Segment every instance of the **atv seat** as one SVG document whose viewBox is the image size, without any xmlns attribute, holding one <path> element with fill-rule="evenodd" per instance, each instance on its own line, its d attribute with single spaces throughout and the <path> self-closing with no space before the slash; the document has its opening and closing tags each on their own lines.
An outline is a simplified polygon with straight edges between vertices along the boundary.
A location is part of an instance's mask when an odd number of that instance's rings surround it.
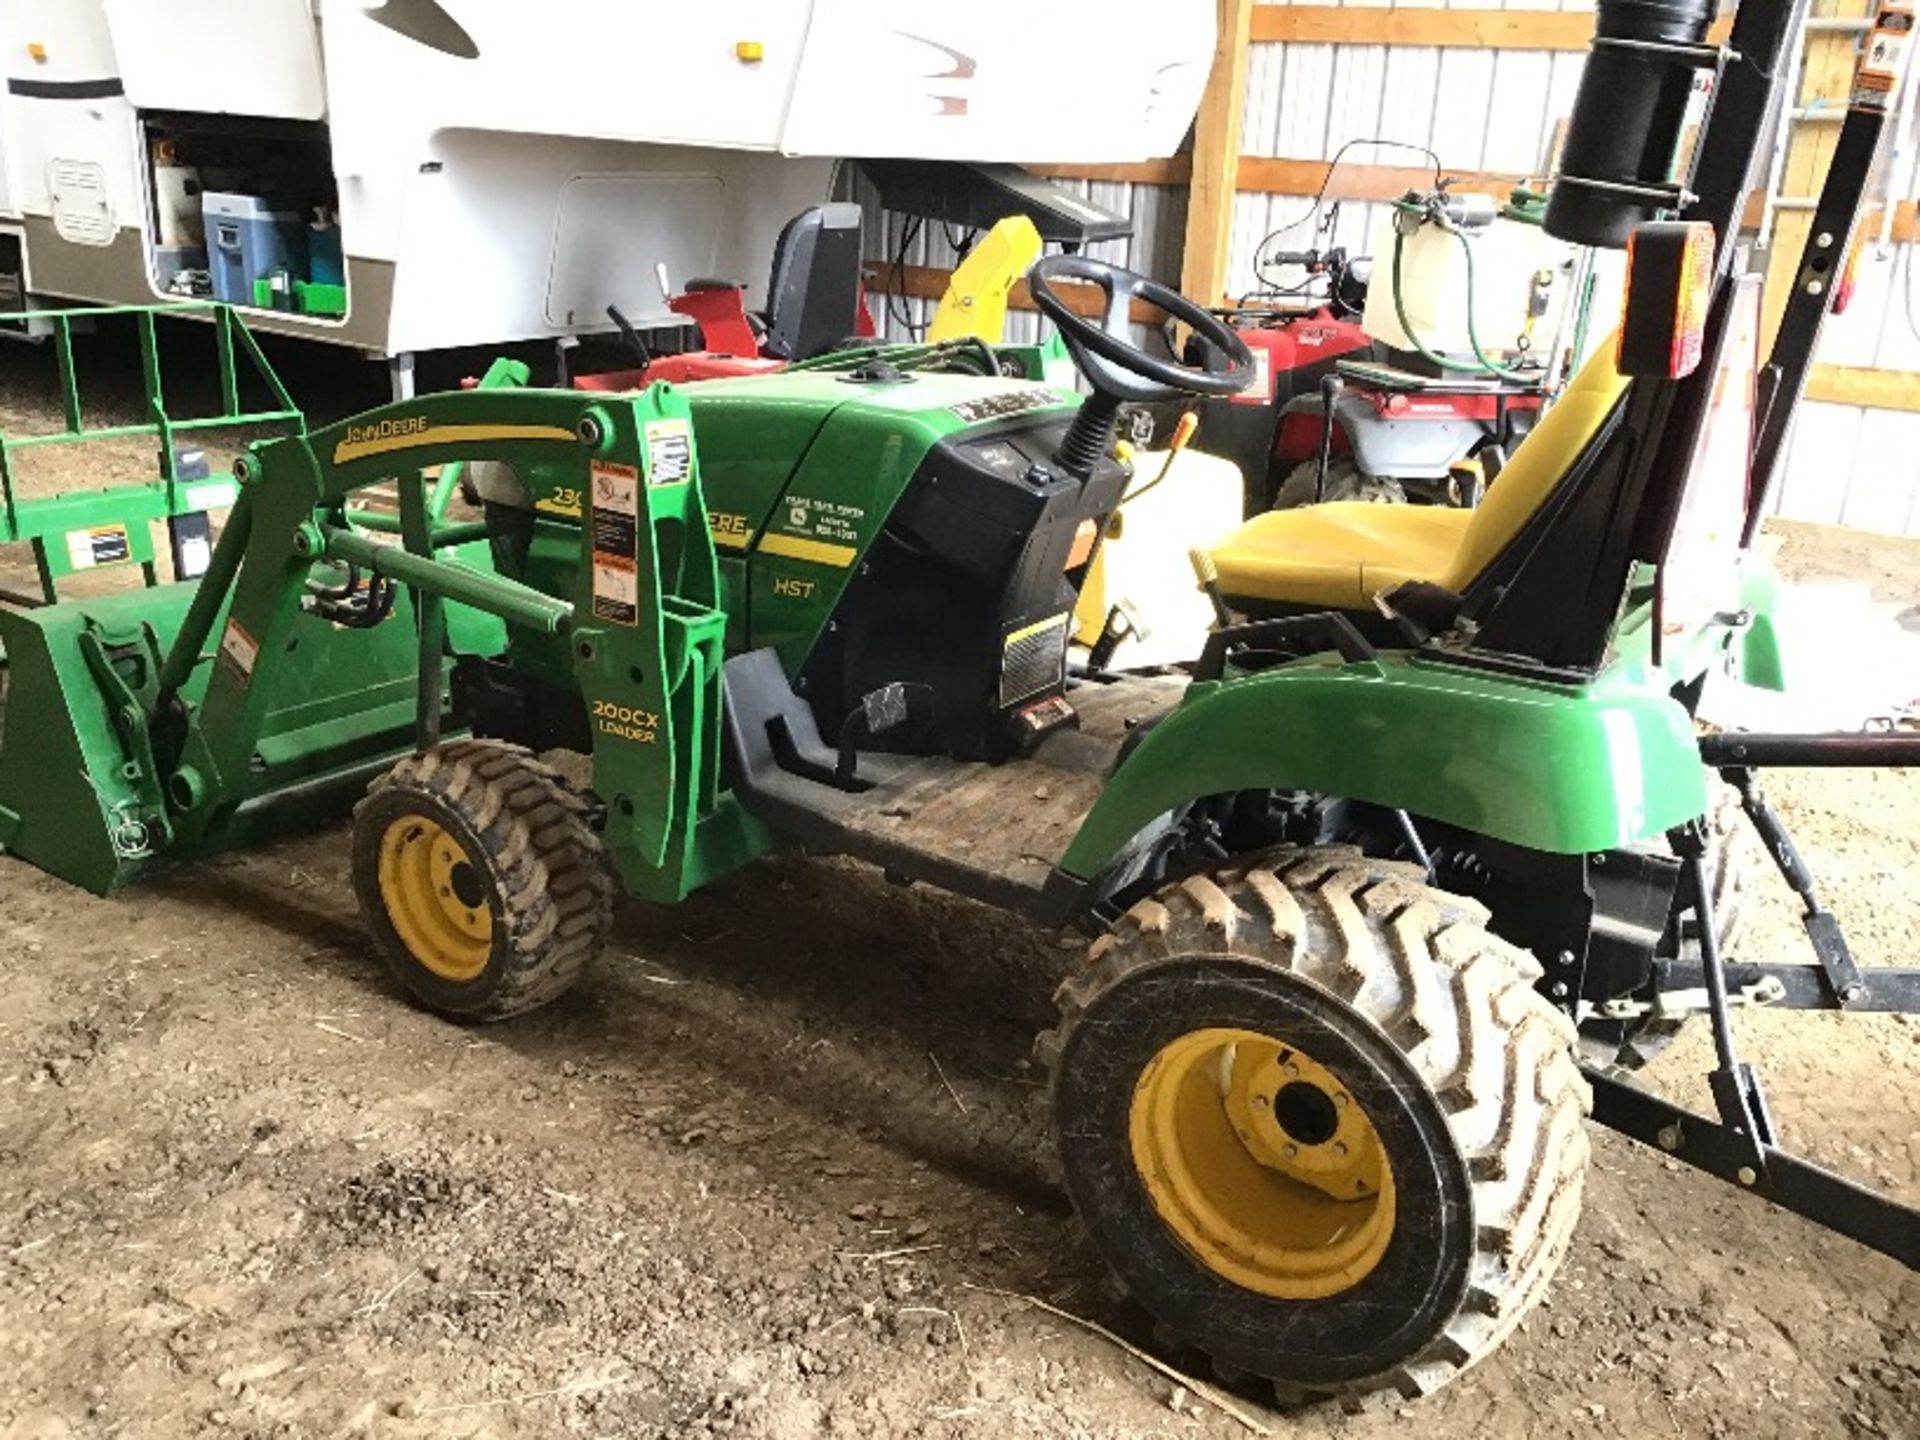
<svg viewBox="0 0 1920 1440">
<path fill-rule="evenodd" d="M 1425 582 L 1459 594 L 1502 553 L 1585 453 L 1624 393 L 1628 381 L 1616 370 L 1611 340 L 1598 347 L 1554 406 L 1518 446 L 1477 509 L 1336 502 L 1262 514 L 1244 523 L 1211 550 L 1223 596 L 1243 609 L 1268 610 L 1277 607 L 1328 607 L 1369 611 L 1374 596 L 1409 581 Z"/>
</svg>

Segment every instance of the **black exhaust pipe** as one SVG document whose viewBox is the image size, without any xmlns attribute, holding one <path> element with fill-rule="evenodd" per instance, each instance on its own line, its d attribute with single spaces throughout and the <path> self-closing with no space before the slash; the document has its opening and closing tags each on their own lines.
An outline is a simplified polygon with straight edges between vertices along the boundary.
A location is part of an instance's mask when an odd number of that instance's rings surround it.
<svg viewBox="0 0 1920 1440">
<path fill-rule="evenodd" d="M 1595 36 L 1567 130 L 1558 177 L 1554 181 L 1544 219 L 1545 232 L 1561 241 L 1612 249 L 1623 249 L 1634 226 L 1675 208 L 1673 170 L 1696 71 L 1713 62 L 1703 42 L 1715 10 L 1715 0 L 1597 0 Z"/>
</svg>

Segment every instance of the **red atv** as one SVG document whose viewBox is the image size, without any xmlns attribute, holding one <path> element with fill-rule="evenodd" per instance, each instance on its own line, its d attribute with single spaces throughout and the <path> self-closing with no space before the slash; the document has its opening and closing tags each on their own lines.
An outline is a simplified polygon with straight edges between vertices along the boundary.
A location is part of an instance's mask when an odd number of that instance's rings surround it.
<svg viewBox="0 0 1920 1440">
<path fill-rule="evenodd" d="M 1276 253 L 1269 264 L 1300 266 L 1324 298 L 1310 309 L 1247 305 L 1224 311 L 1255 355 L 1256 382 L 1239 396 L 1201 402 L 1198 448 L 1236 462 L 1245 478 L 1247 514 L 1329 500 L 1414 501 L 1471 506 L 1502 455 L 1531 428 L 1546 403 L 1544 387 L 1460 376 L 1424 374 L 1370 338 L 1360 322 L 1368 287 L 1343 248 Z M 1478 457 L 1487 464 L 1461 465 Z"/>
</svg>

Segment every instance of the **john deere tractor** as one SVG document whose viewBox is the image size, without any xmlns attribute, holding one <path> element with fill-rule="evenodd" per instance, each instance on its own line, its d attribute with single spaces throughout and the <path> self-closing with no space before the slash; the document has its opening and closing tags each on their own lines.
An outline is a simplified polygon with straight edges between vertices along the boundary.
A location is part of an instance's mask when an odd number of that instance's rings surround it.
<svg viewBox="0 0 1920 1440">
<path fill-rule="evenodd" d="M 1916 1214 L 1780 1149 L 1758 1079 L 1735 1049 L 1735 1000 L 1812 1008 L 1914 1008 L 1920 973 L 1857 967 L 1754 777 L 1766 764 L 1908 764 L 1920 759 L 1911 737 L 1700 735 L 1691 711 L 1710 672 L 1781 682 L 1774 586 L 1748 551 L 1885 117 L 1864 70 L 1782 332 L 1763 364 L 1737 235 L 1762 119 L 1779 97 L 1793 4 L 1744 0 L 1726 47 L 1704 41 L 1711 5 L 1603 3 L 1548 227 L 1577 242 L 1631 246 L 1634 284 L 1617 343 L 1601 347 L 1475 511 L 1338 505 L 1258 517 L 1215 549 L 1209 573 L 1224 619 L 1180 680 L 1071 674 L 1066 639 L 1077 590 L 1131 478 L 1113 443 L 1122 404 L 1233 391 L 1251 374 L 1243 342 L 1199 303 L 1080 256 L 1041 260 L 1030 287 L 1069 345 L 1090 393 L 1005 377 L 969 343 L 865 351 L 755 377 L 621 395 L 507 389 L 429 396 L 256 448 L 202 581 L 0 615 L 14 685 L 0 766 L 0 844 L 92 890 L 353 805 L 353 873 L 372 942 L 408 995 L 457 1020 L 502 1020 L 554 998 L 602 949 L 617 892 L 668 905 L 779 850 L 843 854 L 1092 938 L 1042 1039 L 1060 1169 L 1091 1237 L 1131 1295 L 1181 1342 L 1289 1394 L 1427 1393 L 1486 1355 L 1543 1295 L 1577 1222 L 1593 1118 L 1915 1265 Z M 1805 901 L 1814 961 L 1760 966 L 1723 953 L 1710 790 L 1727 780 Z M 1617 1057 L 1692 1011 L 1715 1029 L 1714 1116 L 1692 1115 L 1623 1078 Z M 1156 304 L 1220 352 L 1205 368 L 1159 359 L 1129 338 L 1133 301 Z M 436 522 L 425 469 L 477 461 L 484 520 Z M 1698 72 L 1716 96 L 1684 177 L 1667 174 Z M 377 482 L 398 482 L 400 513 L 384 530 L 349 501 Z M 1105 318 L 1087 320 L 1062 292 L 1097 286 Z"/>
</svg>

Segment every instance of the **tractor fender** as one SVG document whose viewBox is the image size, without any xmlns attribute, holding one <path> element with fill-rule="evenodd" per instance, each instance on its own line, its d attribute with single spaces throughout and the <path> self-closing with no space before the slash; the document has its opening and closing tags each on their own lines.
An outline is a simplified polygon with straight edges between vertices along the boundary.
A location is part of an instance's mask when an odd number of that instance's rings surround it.
<svg viewBox="0 0 1920 1440">
<path fill-rule="evenodd" d="M 1249 789 L 1300 790 L 1390 806 L 1533 850 L 1561 854 L 1600 852 L 1654 838 L 1705 812 L 1707 791 L 1690 717 L 1662 688 L 1606 675 L 1586 686 L 1563 685 L 1399 654 L 1350 663 L 1326 656 L 1190 687 L 1181 703 L 1124 757 L 1060 863 L 1060 869 L 1080 881 L 1095 878 L 1146 826 L 1199 798 Z"/>
<path fill-rule="evenodd" d="M 1747 685 L 1784 693 L 1795 670 L 1806 671 L 1804 663 L 1796 665 L 1795 654 L 1803 654 L 1815 641 L 1781 620 L 1787 586 L 1768 559 L 1751 550 L 1743 559 L 1741 579 L 1741 607 L 1750 621 L 1737 640 L 1738 678 Z"/>
</svg>

